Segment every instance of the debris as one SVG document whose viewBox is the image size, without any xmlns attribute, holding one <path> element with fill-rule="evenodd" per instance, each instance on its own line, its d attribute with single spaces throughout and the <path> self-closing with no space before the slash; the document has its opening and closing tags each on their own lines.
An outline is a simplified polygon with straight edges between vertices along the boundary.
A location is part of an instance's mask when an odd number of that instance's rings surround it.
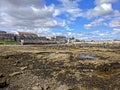
<svg viewBox="0 0 120 90">
<path fill-rule="evenodd" d="M 13 76 L 23 74 L 20 72 L 15 72 L 11 74 L 9 74 L 9 76 Z"/>
</svg>

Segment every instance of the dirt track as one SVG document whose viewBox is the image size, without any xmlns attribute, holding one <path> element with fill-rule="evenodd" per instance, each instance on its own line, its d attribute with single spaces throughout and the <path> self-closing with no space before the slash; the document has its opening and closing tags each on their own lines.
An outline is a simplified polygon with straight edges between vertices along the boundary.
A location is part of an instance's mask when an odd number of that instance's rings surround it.
<svg viewBox="0 0 120 90">
<path fill-rule="evenodd" d="M 70 46 L 64 45 L 59 46 L 57 45 L 49 45 L 47 46 L 0 46 L 0 89 L 3 90 L 120 90 L 120 48 L 119 46 L 115 47 L 86 47 L 76 46 L 68 45 Z M 94 55 L 96 58 L 91 60 L 92 59 L 86 58 L 79 58 L 78 55 L 83 53 L 88 54 Z"/>
</svg>

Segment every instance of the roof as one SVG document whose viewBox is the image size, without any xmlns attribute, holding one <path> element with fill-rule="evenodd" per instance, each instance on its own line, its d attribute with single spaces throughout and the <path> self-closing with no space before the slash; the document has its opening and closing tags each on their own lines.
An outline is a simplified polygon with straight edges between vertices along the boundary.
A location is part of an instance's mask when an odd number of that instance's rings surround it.
<svg viewBox="0 0 120 90">
<path fill-rule="evenodd" d="M 67 38 L 64 36 L 54 36 L 57 38 Z"/>
<path fill-rule="evenodd" d="M 39 36 L 37 34 L 30 32 L 18 32 L 19 35 L 30 35 Z"/>
<path fill-rule="evenodd" d="M 8 33 L 5 31 L 0 31 L 0 33 Z"/>
</svg>

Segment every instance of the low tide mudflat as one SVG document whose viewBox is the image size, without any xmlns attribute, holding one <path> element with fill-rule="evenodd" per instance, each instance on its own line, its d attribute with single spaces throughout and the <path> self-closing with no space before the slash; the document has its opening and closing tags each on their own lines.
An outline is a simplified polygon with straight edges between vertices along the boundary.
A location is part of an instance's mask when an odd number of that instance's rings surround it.
<svg viewBox="0 0 120 90">
<path fill-rule="evenodd" d="M 120 45 L 115 45 L 101 46 L 103 45 L 97 46 L 91 46 L 71 45 L 39 45 L 33 46 L 35 45 L 31 45 L 27 46 L 0 46 L 0 90 L 120 90 Z M 84 56 L 89 55 L 86 57 L 88 58 L 80 57 L 80 55 Z M 90 56 L 94 57 L 96 58 L 89 58 Z"/>
</svg>

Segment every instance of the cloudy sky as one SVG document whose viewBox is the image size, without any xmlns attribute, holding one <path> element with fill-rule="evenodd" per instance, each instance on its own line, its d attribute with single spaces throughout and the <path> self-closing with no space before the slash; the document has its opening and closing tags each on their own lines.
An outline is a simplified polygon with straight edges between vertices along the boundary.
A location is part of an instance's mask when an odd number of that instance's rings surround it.
<svg viewBox="0 0 120 90">
<path fill-rule="evenodd" d="M 75 37 L 82 40 L 82 39 L 89 40 L 103 40 L 116 39 L 120 39 L 120 0 L 0 0 L 0 30 L 5 30 L 5 31 L 14 33 L 17 31 L 29 31 L 37 33 L 41 36 L 58 35 L 64 35 L 70 37 Z"/>
</svg>

